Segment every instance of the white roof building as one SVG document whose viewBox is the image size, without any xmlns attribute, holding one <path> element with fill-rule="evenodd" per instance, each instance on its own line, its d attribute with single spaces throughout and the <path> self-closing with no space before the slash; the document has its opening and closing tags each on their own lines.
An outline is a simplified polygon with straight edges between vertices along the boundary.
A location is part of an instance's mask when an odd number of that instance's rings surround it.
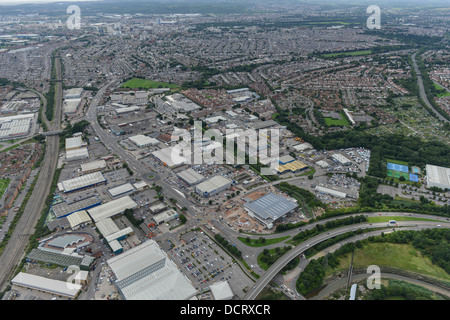
<svg viewBox="0 0 450 320">
<path fill-rule="evenodd" d="M 88 212 L 91 217 L 96 223 L 101 220 L 112 217 L 119 214 L 123 213 L 127 209 L 133 209 L 137 207 L 137 203 L 129 196 L 125 196 L 120 198 L 101 205 L 93 208 L 87 209 Z"/>
<path fill-rule="evenodd" d="M 96 226 L 101 234 L 105 237 L 106 237 L 119 231 L 120 231 L 119 227 L 117 226 L 111 218 L 107 218 L 96 222 Z"/>
<path fill-rule="evenodd" d="M 106 168 L 106 164 L 105 160 L 95 160 L 97 161 L 92 161 L 87 163 L 81 164 L 81 170 L 83 174 L 99 171 Z"/>
<path fill-rule="evenodd" d="M 215 300 L 230 300 L 232 299 L 234 295 L 230 286 L 228 282 L 226 281 L 221 281 L 215 283 L 209 287 L 213 296 Z"/>
<path fill-rule="evenodd" d="M 82 189 L 102 183 L 106 183 L 106 180 L 101 172 L 96 172 L 90 174 L 84 175 L 73 179 L 65 180 L 57 185 L 59 190 L 66 193 L 71 192 Z"/>
<path fill-rule="evenodd" d="M 78 211 L 67 216 L 70 226 L 72 229 L 75 228 L 81 224 L 93 222 L 85 210 L 81 210 L 83 211 Z"/>
<path fill-rule="evenodd" d="M 435 187 L 443 189 L 450 189 L 450 168 L 449 168 L 438 166 L 428 164 L 427 163 L 426 168 L 427 188 L 434 187 Z"/>
<path fill-rule="evenodd" d="M 232 186 L 232 181 L 229 179 L 219 175 L 211 178 L 201 183 L 196 186 L 196 192 L 204 196 L 210 196 L 218 193 Z"/>
<path fill-rule="evenodd" d="M 176 211 L 172 209 L 170 209 L 161 213 L 154 216 L 153 215 L 153 219 L 159 226 L 159 224 L 167 222 L 172 220 L 176 218 L 178 215 Z"/>
<path fill-rule="evenodd" d="M 85 147 L 83 148 L 82 148 L 71 150 L 66 151 L 66 158 L 68 162 L 73 161 L 80 160 L 84 159 L 89 158 L 89 153 L 87 148 Z"/>
<path fill-rule="evenodd" d="M 176 265 L 158 245 L 154 240 L 147 240 L 147 241 L 123 253 L 108 260 L 107 261 L 118 280 L 114 283 L 125 300 L 186 300 L 192 297 L 196 294 L 196 290 L 189 281 L 179 270 Z"/>
<path fill-rule="evenodd" d="M 181 165 L 186 163 L 189 161 L 185 157 L 181 156 L 174 147 L 170 147 L 162 149 L 153 152 L 152 155 L 159 159 L 161 162 L 169 167 L 173 167 Z"/>
<path fill-rule="evenodd" d="M 334 154 L 330 156 L 336 161 L 343 165 L 347 165 L 352 163 L 350 159 L 349 159 L 345 156 L 341 154 Z"/>
<path fill-rule="evenodd" d="M 320 186 L 316 186 L 315 189 L 319 192 L 324 194 L 328 194 L 333 196 L 335 197 L 344 198 L 347 196 L 346 193 L 342 192 L 332 189 Z"/>
<path fill-rule="evenodd" d="M 205 178 L 205 177 L 197 172 L 191 168 L 188 169 L 183 171 L 182 171 L 177 174 L 177 176 L 191 186 L 199 183 L 206 179 Z"/>
<path fill-rule="evenodd" d="M 22 272 L 20 272 L 11 281 L 12 284 L 18 286 L 45 292 L 73 299 L 77 296 L 80 291 L 82 286 L 77 284 L 71 283 L 64 281 L 56 280 L 35 275 Z"/>
<path fill-rule="evenodd" d="M 135 189 L 131 183 L 125 183 L 125 184 L 109 189 L 108 188 L 108 193 L 114 198 L 124 195 L 131 192 L 135 191 Z"/>
<path fill-rule="evenodd" d="M 142 147 L 153 146 L 160 144 L 160 141 L 154 138 L 148 137 L 144 135 L 137 135 L 129 138 L 135 145 L 142 148 Z"/>
<path fill-rule="evenodd" d="M 86 146 L 86 143 L 84 143 L 81 136 L 73 136 L 75 137 L 67 138 L 66 137 L 65 143 L 65 147 L 66 151 L 71 150 L 77 149 L 82 147 Z"/>
</svg>

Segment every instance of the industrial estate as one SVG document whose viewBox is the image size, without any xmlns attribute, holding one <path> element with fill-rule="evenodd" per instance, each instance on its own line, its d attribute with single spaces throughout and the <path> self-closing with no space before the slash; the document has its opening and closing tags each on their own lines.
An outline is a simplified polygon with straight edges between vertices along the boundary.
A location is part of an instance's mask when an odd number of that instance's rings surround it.
<svg viewBox="0 0 450 320">
<path fill-rule="evenodd" d="M 444 300 L 450 298 L 450 42 L 448 3 L 382 3 L 380 28 L 371 28 L 366 4 L 338 1 L 341 5 L 312 1 L 189 2 L 174 6 L 162 1 L 117 1 L 79 2 L 81 26 L 69 29 L 67 3 L 0 6 L 0 299 L 5 300 L 380 300 Z M 381 287 L 372 291 L 366 282 L 368 265 L 381 267 Z"/>
</svg>

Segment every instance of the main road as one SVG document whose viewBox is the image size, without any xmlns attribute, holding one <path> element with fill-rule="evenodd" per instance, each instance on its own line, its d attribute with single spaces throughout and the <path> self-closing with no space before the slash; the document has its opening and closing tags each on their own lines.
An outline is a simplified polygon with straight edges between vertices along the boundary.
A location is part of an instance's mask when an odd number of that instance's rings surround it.
<svg viewBox="0 0 450 320">
<path fill-rule="evenodd" d="M 30 237 L 34 232 L 37 223 L 39 219 L 45 204 L 45 200 L 50 190 L 58 160 L 59 148 L 59 136 L 48 136 L 46 139 L 46 145 L 44 158 L 32 193 L 27 203 L 23 213 L 16 226 L 7 244 L 0 257 L 0 291 L 2 291 L 12 275 L 16 267 L 22 259 L 29 242 Z M 58 81 L 55 84 L 55 93 L 54 120 L 51 122 L 47 121 L 43 115 L 49 130 L 56 131 L 60 129 L 61 125 L 62 103 L 62 83 Z M 57 81 L 62 79 L 60 58 L 55 58 L 55 64 Z"/>
<path fill-rule="evenodd" d="M 372 228 L 386 228 L 386 222 L 376 223 L 371 224 L 367 223 L 347 226 L 322 233 L 301 243 L 292 249 L 275 262 L 255 283 L 245 295 L 243 300 L 254 300 L 263 289 L 272 279 L 275 275 L 279 273 L 286 264 L 309 248 L 328 239 L 351 231 L 355 231 L 359 229 Z M 426 221 L 399 221 L 397 225 L 407 227 L 420 227 L 424 228 L 437 227 L 440 225 L 447 228 L 450 228 L 450 223 Z"/>
<path fill-rule="evenodd" d="M 416 73 L 419 89 L 420 96 L 421 98 L 424 102 L 435 114 L 438 119 L 448 123 L 449 121 L 444 117 L 433 107 L 429 101 L 424 88 L 422 77 L 421 78 L 421 73 L 417 65 L 417 62 L 415 58 L 417 54 L 417 52 L 416 52 L 411 56 L 412 60 L 414 69 Z"/>
</svg>

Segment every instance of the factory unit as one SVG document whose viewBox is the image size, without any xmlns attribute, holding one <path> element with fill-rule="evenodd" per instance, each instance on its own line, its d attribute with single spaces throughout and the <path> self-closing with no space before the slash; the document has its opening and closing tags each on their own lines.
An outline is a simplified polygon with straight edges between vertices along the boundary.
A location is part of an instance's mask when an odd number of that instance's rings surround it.
<svg viewBox="0 0 450 320">
<path fill-rule="evenodd" d="M 58 183 L 58 187 L 59 191 L 66 193 L 78 191 L 84 189 L 102 184 L 106 183 L 106 180 L 101 172 L 96 172 L 91 174 L 90 174 L 71 179 L 62 181 L 63 182 Z"/>
<path fill-rule="evenodd" d="M 197 291 L 183 273 L 179 270 L 177 266 L 155 241 L 151 239 L 119 255 L 107 260 L 107 262 L 116 278 L 115 285 L 124 300 L 186 300 L 194 297 Z"/>
<path fill-rule="evenodd" d="M 105 160 L 98 160 L 96 161 L 89 162 L 87 163 L 81 164 L 81 172 L 83 175 L 86 174 L 93 173 L 99 171 L 100 171 L 106 168 L 106 164 Z"/>
<path fill-rule="evenodd" d="M 211 178 L 201 183 L 196 186 L 196 192 L 204 197 L 209 197 L 219 193 L 231 187 L 233 183 L 231 180 L 222 176 L 218 175 Z"/>
<path fill-rule="evenodd" d="M 61 218 L 66 217 L 78 211 L 86 210 L 92 208 L 101 204 L 101 201 L 95 196 L 93 196 L 88 198 L 68 204 L 68 203 L 64 201 L 57 204 L 51 206 L 52 211 L 57 218 Z"/>
<path fill-rule="evenodd" d="M 449 189 L 450 191 L 450 168 L 449 168 L 438 166 L 427 164 L 426 167 L 426 172 L 427 186 L 428 188 L 432 187 L 436 187 L 445 190 L 445 189 Z"/>
<path fill-rule="evenodd" d="M 280 219 L 293 212 L 298 208 L 298 204 L 293 202 L 282 196 L 279 196 L 273 193 L 270 193 L 263 196 L 258 199 L 244 204 L 244 208 L 248 213 L 252 217 L 264 225 L 269 229 L 273 229 L 273 224 Z"/>
<path fill-rule="evenodd" d="M 125 184 L 109 189 L 108 188 L 108 192 L 112 198 L 116 198 L 122 196 L 133 193 L 135 190 L 135 189 L 131 183 L 125 183 Z"/>
<path fill-rule="evenodd" d="M 334 161 L 339 163 L 340 164 L 345 166 L 346 165 L 350 165 L 352 163 L 350 159 L 349 159 L 345 156 L 341 154 L 335 154 L 331 155 L 331 157 Z"/>
<path fill-rule="evenodd" d="M 177 174 L 178 177 L 190 186 L 196 185 L 197 184 L 205 180 L 205 177 L 202 175 L 196 172 L 194 169 L 190 168 L 189 169 L 182 171 L 178 173 Z"/>
<path fill-rule="evenodd" d="M 89 214 L 94 221 L 95 222 L 121 214 L 127 209 L 134 209 L 138 206 L 136 202 L 128 196 L 125 196 L 120 198 L 95 207 L 87 210 Z"/>
<path fill-rule="evenodd" d="M 332 196 L 344 199 L 347 195 L 346 193 L 342 192 L 336 190 L 321 186 L 316 186 L 315 189 L 316 190 L 320 193 L 323 194 L 328 194 Z"/>
<path fill-rule="evenodd" d="M 30 131 L 32 124 L 32 122 L 35 116 L 34 114 L 27 114 L 25 115 L 20 115 L 0 118 L 0 140 L 7 140 L 12 138 L 16 138 L 26 136 Z"/>
<path fill-rule="evenodd" d="M 178 213 L 174 210 L 172 209 L 168 209 L 170 210 L 167 210 L 154 216 L 153 215 L 153 220 L 157 223 L 155 224 L 159 225 L 163 223 L 166 223 L 178 217 Z"/>
<path fill-rule="evenodd" d="M 154 138 L 148 137 L 144 135 L 138 135 L 130 137 L 129 136 L 129 140 L 133 142 L 137 147 L 141 148 L 151 146 L 155 146 L 159 144 L 161 142 L 160 141 Z"/>
</svg>

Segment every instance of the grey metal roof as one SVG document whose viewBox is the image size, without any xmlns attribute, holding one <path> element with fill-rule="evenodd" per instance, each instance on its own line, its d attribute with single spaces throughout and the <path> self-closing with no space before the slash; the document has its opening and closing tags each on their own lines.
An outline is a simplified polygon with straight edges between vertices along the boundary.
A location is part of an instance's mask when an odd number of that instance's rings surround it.
<svg viewBox="0 0 450 320">
<path fill-rule="evenodd" d="M 269 193 L 256 200 L 249 203 L 245 203 L 244 206 L 256 214 L 263 219 L 271 219 L 275 220 L 281 217 L 296 208 L 298 205 L 290 201 L 284 197 Z"/>
</svg>

